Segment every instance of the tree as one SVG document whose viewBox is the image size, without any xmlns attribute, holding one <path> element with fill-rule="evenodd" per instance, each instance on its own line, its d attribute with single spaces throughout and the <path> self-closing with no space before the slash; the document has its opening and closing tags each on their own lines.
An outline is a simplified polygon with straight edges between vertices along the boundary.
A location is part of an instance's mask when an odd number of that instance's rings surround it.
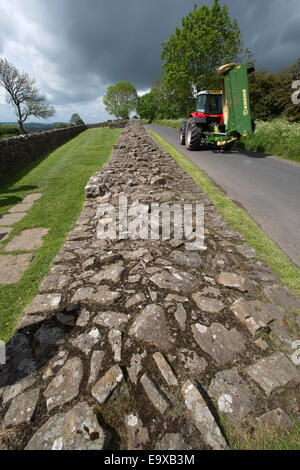
<svg viewBox="0 0 300 470">
<path fill-rule="evenodd" d="M 47 105 L 45 98 L 39 94 L 39 90 L 36 86 L 36 81 L 30 78 L 27 73 L 21 73 L 11 64 L 5 59 L 0 59 L 0 85 L 5 88 L 8 93 L 8 103 L 13 105 L 15 108 L 21 133 L 26 133 L 23 124 L 29 116 L 34 116 L 38 118 L 49 118 L 55 114 L 55 107 Z"/>
<path fill-rule="evenodd" d="M 75 126 L 84 125 L 84 123 L 79 114 L 78 113 L 74 113 L 74 115 L 73 113 L 70 119 L 70 124 L 71 126 Z"/>
<path fill-rule="evenodd" d="M 103 98 L 103 102 L 105 106 L 108 113 L 113 115 L 117 118 L 125 119 L 129 119 L 130 113 L 136 110 L 138 100 L 138 96 L 134 85 L 126 81 L 122 81 L 108 87 L 105 95 Z"/>
<path fill-rule="evenodd" d="M 291 99 L 292 93 L 292 83 L 296 80 L 300 78 L 300 58 L 296 62 L 276 73 L 261 70 L 249 75 L 249 88 L 251 112 L 253 118 L 265 120 L 282 115 L 292 121 L 300 120 L 300 106 L 293 104 Z"/>
<path fill-rule="evenodd" d="M 216 72 L 217 67 L 229 62 L 238 62 L 242 60 L 250 61 L 251 55 L 248 49 L 244 49 L 240 30 L 236 20 L 231 21 L 226 4 L 222 8 L 218 0 L 214 0 L 211 10 L 205 5 L 199 8 L 194 4 L 194 10 L 182 19 L 182 28 L 177 27 L 170 37 L 168 41 L 162 43 L 163 48 L 161 56 L 166 77 L 166 84 L 170 90 L 173 86 L 178 89 L 189 86 L 195 86 L 197 91 L 204 88 L 220 88 L 220 82 Z"/>
<path fill-rule="evenodd" d="M 150 122 L 152 122 L 156 115 L 157 108 L 156 107 L 154 100 L 154 95 L 152 91 L 150 91 L 150 92 L 140 97 L 139 97 L 136 110 L 139 115 L 141 119 L 146 119 Z"/>
<path fill-rule="evenodd" d="M 193 91 L 189 83 L 185 83 L 182 87 L 178 82 L 174 83 L 170 86 L 167 81 L 166 74 L 162 71 L 156 78 L 153 84 L 152 91 L 158 119 L 175 119 L 186 115 L 190 110 L 186 100 L 193 95 Z"/>
</svg>

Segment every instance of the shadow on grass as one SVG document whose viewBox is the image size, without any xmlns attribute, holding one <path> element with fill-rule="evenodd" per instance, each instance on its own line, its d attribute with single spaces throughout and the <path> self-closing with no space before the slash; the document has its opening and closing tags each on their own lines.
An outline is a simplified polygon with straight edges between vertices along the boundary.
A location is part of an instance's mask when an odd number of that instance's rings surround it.
<svg viewBox="0 0 300 470">
<path fill-rule="evenodd" d="M 8 178 L 5 182 L 3 181 L 0 182 L 1 186 L 0 187 L 0 194 L 2 193 L 6 194 L 7 193 L 37 189 L 37 186 L 22 186 L 15 188 L 9 189 L 13 186 L 31 171 L 35 168 L 41 163 L 60 146 L 58 146 L 51 151 L 44 154 L 27 163 L 16 173 L 12 176 Z M 60 145 L 63 146 L 64 144 Z"/>
<path fill-rule="evenodd" d="M 38 187 L 34 185 L 29 185 L 25 186 L 22 186 L 8 190 L 4 191 L 5 194 L 0 195 L 0 207 L 15 205 L 23 200 L 23 197 L 20 196 L 10 195 L 12 193 L 16 193 L 26 191 L 32 191 L 36 189 L 38 189 Z"/>
<path fill-rule="evenodd" d="M 22 197 L 12 196 L 7 196 L 1 197 L 0 195 L 0 207 L 6 206 L 10 206 L 18 203 L 22 201 Z"/>
</svg>

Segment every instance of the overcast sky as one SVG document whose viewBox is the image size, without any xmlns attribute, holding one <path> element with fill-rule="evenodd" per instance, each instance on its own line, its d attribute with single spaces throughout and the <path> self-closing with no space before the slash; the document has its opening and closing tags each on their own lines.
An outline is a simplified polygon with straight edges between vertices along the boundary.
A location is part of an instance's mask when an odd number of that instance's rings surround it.
<svg viewBox="0 0 300 470">
<path fill-rule="evenodd" d="M 160 54 L 162 41 L 167 40 L 176 27 L 181 25 L 181 19 L 193 9 L 193 5 L 212 4 L 212 0 L 69 0 L 0 0 L 0 57 L 4 57 L 18 68 L 36 79 L 41 92 L 56 109 L 55 121 L 68 121 L 72 113 L 78 112 L 86 123 L 100 122 L 111 117 L 105 111 L 102 101 L 107 86 L 123 80 L 133 82 L 140 95 L 149 90 L 155 77 L 159 73 L 161 66 Z M 242 31 L 244 43 L 253 53 L 256 60 L 256 67 L 276 71 L 296 60 L 300 55 L 300 0 L 221 0 L 221 4 L 227 3 L 232 18 L 236 18 Z M 14 111 L 6 104 L 3 93 L 0 97 L 0 121 L 15 121 Z M 36 117 L 29 120 L 36 121 Z"/>
</svg>

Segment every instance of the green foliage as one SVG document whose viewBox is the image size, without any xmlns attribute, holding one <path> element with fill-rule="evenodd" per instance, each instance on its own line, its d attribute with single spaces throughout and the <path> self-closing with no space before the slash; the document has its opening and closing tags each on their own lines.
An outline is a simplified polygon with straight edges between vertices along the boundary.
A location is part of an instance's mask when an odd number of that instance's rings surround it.
<svg viewBox="0 0 300 470">
<path fill-rule="evenodd" d="M 75 126 L 84 125 L 84 123 L 79 114 L 78 113 L 74 113 L 74 115 L 73 113 L 70 119 L 70 124 L 71 126 Z"/>
<path fill-rule="evenodd" d="M 14 65 L 9 63 L 6 59 L 0 59 L 0 85 L 8 92 L 8 101 L 15 109 L 18 118 L 18 122 L 21 132 L 26 133 L 23 125 L 29 116 L 34 116 L 38 118 L 49 118 L 55 114 L 55 108 L 47 104 L 44 96 L 41 96 L 38 89 L 35 84 L 35 80 L 30 78 L 28 74 L 19 72 Z"/>
<path fill-rule="evenodd" d="M 295 161 L 300 162 L 300 123 L 289 123 L 284 117 L 278 118 L 268 122 L 256 121 L 256 126 L 257 130 L 255 134 L 251 136 L 242 138 L 238 145 L 239 146 L 248 150 L 271 154 Z"/>
<path fill-rule="evenodd" d="M 178 119 L 160 119 L 162 120 L 155 119 L 153 122 L 153 124 L 155 124 L 159 125 L 176 129 L 179 131 L 181 125 L 184 120 L 186 120 L 186 116 Z"/>
<path fill-rule="evenodd" d="M 14 126 L 6 126 L 0 125 L 0 138 L 7 138 L 16 136 L 20 134 L 19 128 Z"/>
<path fill-rule="evenodd" d="M 192 88 L 189 86 L 179 89 L 175 88 L 171 89 L 167 86 L 165 74 L 162 72 L 155 80 L 152 87 L 151 92 L 139 98 L 137 109 L 137 111 L 142 119 L 146 119 L 150 122 L 155 119 L 177 119 L 182 116 L 185 116 L 190 110 L 190 106 L 187 102 L 188 97 L 192 95 Z"/>
<path fill-rule="evenodd" d="M 300 59 L 287 68 L 283 69 L 279 73 L 274 73 L 266 71 L 258 71 L 249 75 L 249 86 L 251 113 L 254 119 L 263 120 L 269 119 L 273 117 L 283 115 L 292 121 L 300 120 L 300 105 L 293 104 L 291 99 L 292 93 L 292 84 L 300 75 Z"/>
<path fill-rule="evenodd" d="M 129 119 L 130 113 L 136 110 L 137 105 L 138 101 L 138 96 L 134 85 L 126 81 L 122 81 L 117 83 L 114 85 L 109 86 L 103 99 L 103 103 L 105 106 L 108 113 L 115 116 L 117 118 L 125 119 Z"/>
<path fill-rule="evenodd" d="M 156 112 L 156 107 L 154 99 L 154 95 L 152 91 L 151 92 L 144 95 L 138 98 L 138 101 L 136 110 L 139 115 L 141 119 L 145 119 L 149 121 L 150 123 L 155 118 Z"/>
<path fill-rule="evenodd" d="M 57 123 L 54 127 L 54 129 L 60 129 L 69 127 L 68 124 L 62 123 Z"/>
<path fill-rule="evenodd" d="M 199 8 L 195 5 L 194 10 L 182 19 L 182 28 L 177 27 L 170 37 L 168 41 L 164 42 L 161 56 L 166 77 L 166 84 L 170 89 L 181 90 L 189 88 L 194 85 L 198 91 L 204 88 L 214 88 L 219 87 L 220 82 L 216 72 L 217 67 L 229 62 L 237 62 L 251 59 L 251 55 L 248 49 L 244 49 L 240 30 L 236 20 L 231 21 L 226 4 L 222 8 L 218 0 L 214 0 L 212 7 L 204 5 Z"/>
</svg>

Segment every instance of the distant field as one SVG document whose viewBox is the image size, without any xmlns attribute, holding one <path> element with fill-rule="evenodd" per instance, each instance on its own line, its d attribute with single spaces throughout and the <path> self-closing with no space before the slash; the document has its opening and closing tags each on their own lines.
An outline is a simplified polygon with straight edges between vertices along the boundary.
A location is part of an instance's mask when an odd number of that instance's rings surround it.
<svg viewBox="0 0 300 470">
<path fill-rule="evenodd" d="M 52 129 L 56 126 L 61 124 L 65 125 L 69 125 L 67 123 L 55 122 L 53 123 L 46 124 L 40 123 L 25 123 L 24 126 L 25 130 L 29 133 L 39 132 L 48 130 Z M 20 134 L 18 125 L 17 123 L 13 123 L 3 122 L 4 123 L 0 123 L 0 139 L 2 138 L 6 138 L 13 137 Z"/>
<path fill-rule="evenodd" d="M 19 128 L 12 125 L 6 125 L 4 126 L 0 125 L 0 138 L 4 138 L 15 137 L 13 136 L 19 135 Z"/>
<path fill-rule="evenodd" d="M 257 121 L 256 124 L 256 132 L 253 136 L 242 138 L 236 145 L 237 147 L 256 152 L 270 154 L 294 161 L 300 162 L 300 123 L 289 123 L 285 118 L 277 118 L 269 122 Z M 169 127 L 179 129 L 182 121 L 187 119 L 182 117 L 182 119 L 172 120 L 155 120 L 151 123 Z"/>
</svg>

